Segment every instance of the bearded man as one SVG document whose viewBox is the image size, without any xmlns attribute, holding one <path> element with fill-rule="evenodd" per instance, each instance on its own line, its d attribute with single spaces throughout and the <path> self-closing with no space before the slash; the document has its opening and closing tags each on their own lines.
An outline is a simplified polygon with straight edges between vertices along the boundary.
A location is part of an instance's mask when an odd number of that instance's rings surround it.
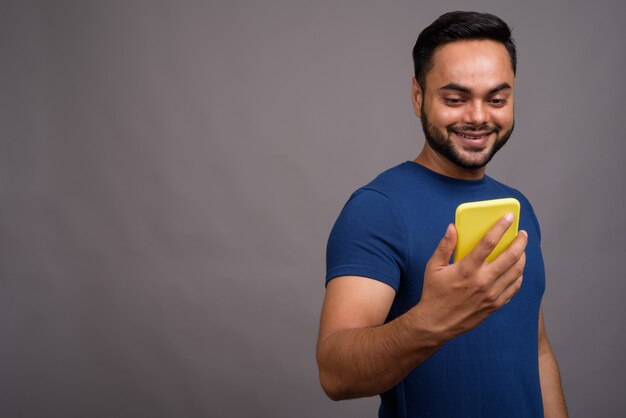
<svg viewBox="0 0 626 418">
<path fill-rule="evenodd" d="M 326 292 L 321 316 L 317 355 L 321 384 L 328 396 L 334 400 L 381 395 L 379 417 L 567 417 L 566 408 L 557 364 L 546 335 L 541 305 L 546 282 L 540 243 L 540 227 L 530 202 L 518 191 L 485 175 L 487 164 L 513 133 L 516 50 L 508 24 L 488 13 L 454 12 L 443 15 L 420 33 L 413 51 L 415 74 L 412 84 L 412 102 L 426 139 L 418 157 L 387 170 L 352 195 L 339 216 L 330 235 L 327 250 Z M 485 260 L 514 220 L 512 213 L 502 217 L 467 257 L 454 264 L 450 262 L 457 236 L 454 220 L 455 208 L 463 202 L 515 197 L 521 204 L 519 220 L 520 232 L 506 250 L 490 263 Z"/>
</svg>

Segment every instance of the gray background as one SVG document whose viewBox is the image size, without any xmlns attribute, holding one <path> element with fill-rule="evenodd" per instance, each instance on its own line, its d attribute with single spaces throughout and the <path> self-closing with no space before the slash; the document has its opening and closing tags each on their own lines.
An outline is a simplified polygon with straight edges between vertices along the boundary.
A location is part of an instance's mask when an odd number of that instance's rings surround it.
<svg viewBox="0 0 626 418">
<path fill-rule="evenodd" d="M 325 241 L 334 220 L 349 194 L 384 169 L 416 156 L 422 144 L 421 130 L 410 106 L 411 49 L 419 31 L 446 10 L 471 9 L 498 14 L 513 26 L 519 51 L 516 133 L 489 168 L 489 174 L 522 190 L 532 200 L 542 225 L 548 284 L 544 305 L 548 331 L 560 365 L 572 417 L 619 417 L 626 413 L 623 389 L 625 340 L 623 256 L 626 251 L 624 134 L 626 7 L 622 1 L 438 2 L 318 1 L 4 1 L 0 6 L 0 415 L 7 417 L 375 417 L 377 398 L 336 403 L 326 399 L 318 385 L 314 349 L 323 288 Z"/>
</svg>

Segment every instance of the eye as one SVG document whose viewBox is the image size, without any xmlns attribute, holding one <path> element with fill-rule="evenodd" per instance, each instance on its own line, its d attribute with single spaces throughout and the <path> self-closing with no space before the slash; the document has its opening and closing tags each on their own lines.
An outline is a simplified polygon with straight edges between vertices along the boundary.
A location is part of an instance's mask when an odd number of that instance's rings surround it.
<svg viewBox="0 0 626 418">
<path fill-rule="evenodd" d="M 490 104 L 496 107 L 501 107 L 507 104 L 507 100 L 503 98 L 491 98 L 489 101 Z"/>
<path fill-rule="evenodd" d="M 446 105 L 453 106 L 459 106 L 463 104 L 464 102 L 464 100 L 460 98 L 456 97 L 444 97 L 443 100 Z"/>
</svg>

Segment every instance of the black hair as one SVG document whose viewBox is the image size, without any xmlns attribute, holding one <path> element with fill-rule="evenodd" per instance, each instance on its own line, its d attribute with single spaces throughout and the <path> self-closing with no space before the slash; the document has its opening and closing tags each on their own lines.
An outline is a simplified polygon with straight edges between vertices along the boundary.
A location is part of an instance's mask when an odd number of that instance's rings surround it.
<svg viewBox="0 0 626 418">
<path fill-rule="evenodd" d="M 426 74 L 432 69 L 434 51 L 440 46 L 447 43 L 462 40 L 488 39 L 502 43 L 508 51 L 513 69 L 515 75 L 517 61 L 516 48 L 511 35 L 511 29 L 503 20 L 494 15 L 487 13 L 460 11 L 446 13 L 442 15 L 420 33 L 413 49 L 413 56 L 415 77 L 420 86 L 424 90 Z"/>
</svg>

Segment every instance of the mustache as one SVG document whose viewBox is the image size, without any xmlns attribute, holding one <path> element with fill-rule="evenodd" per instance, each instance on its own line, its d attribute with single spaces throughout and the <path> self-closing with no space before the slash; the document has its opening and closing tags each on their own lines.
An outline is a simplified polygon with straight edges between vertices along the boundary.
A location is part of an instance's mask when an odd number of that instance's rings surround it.
<svg viewBox="0 0 626 418">
<path fill-rule="evenodd" d="M 447 128 L 449 133 L 480 132 L 489 132 L 491 133 L 500 131 L 497 127 L 484 124 L 482 125 L 454 125 Z"/>
</svg>

